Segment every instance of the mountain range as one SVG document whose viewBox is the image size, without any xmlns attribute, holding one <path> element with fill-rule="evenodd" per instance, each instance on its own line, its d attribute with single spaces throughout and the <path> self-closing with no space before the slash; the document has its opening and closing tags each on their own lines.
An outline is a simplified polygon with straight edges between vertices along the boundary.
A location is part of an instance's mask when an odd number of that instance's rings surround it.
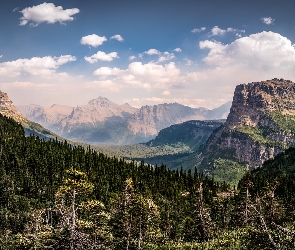
<svg viewBox="0 0 295 250">
<path fill-rule="evenodd" d="M 21 113 L 29 119 L 39 123 L 43 126 L 68 139 L 81 142 L 95 144 L 112 144 L 119 145 L 130 144 L 148 141 L 155 138 L 161 129 L 190 120 L 195 120 L 218 119 L 225 118 L 229 112 L 230 103 L 227 103 L 215 109 L 211 110 L 204 108 L 193 108 L 176 103 L 155 105 L 151 106 L 144 106 L 139 109 L 132 107 L 128 104 L 119 105 L 111 101 L 104 97 L 99 97 L 90 101 L 85 105 L 74 107 L 56 104 L 48 108 L 33 104 L 22 106 L 16 106 Z"/>
<path fill-rule="evenodd" d="M 173 168 L 193 169 L 197 166 L 197 171 L 218 181 L 225 181 L 235 186 L 247 171 L 260 167 L 265 161 L 274 157 L 288 148 L 295 145 L 295 82 L 275 78 L 271 80 L 238 85 L 235 90 L 231 107 L 226 121 L 199 121 L 201 120 L 224 117 L 230 104 L 228 103 L 214 110 L 209 110 L 205 108 L 192 108 L 177 103 L 146 106 L 137 109 L 127 104 L 119 105 L 103 97 L 92 100 L 86 105 L 73 107 L 57 105 L 47 108 L 35 105 L 22 106 L 18 108 L 28 117 L 35 121 L 39 121 L 42 125 L 53 128 L 58 134 L 74 140 L 96 144 L 115 144 L 120 145 L 141 142 L 140 144 L 110 147 L 98 147 L 98 151 L 108 151 L 115 156 L 139 160 L 144 160 L 148 163 L 157 164 L 163 163 Z M 57 135 L 25 117 L 19 112 L 8 97 L 6 93 L 0 92 L 0 113 L 10 117 L 23 125 L 27 134 L 31 133 L 48 138 L 55 138 Z M 200 119 L 197 121 L 185 121 L 192 119 Z"/>
</svg>

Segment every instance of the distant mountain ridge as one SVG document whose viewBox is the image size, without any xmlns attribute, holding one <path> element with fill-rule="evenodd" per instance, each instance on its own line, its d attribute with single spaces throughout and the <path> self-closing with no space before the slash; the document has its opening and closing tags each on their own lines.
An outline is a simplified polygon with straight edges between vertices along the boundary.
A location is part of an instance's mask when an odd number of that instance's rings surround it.
<svg viewBox="0 0 295 250">
<path fill-rule="evenodd" d="M 150 106 L 144 106 L 139 109 L 133 107 L 126 103 L 121 105 L 115 103 L 104 97 L 99 97 L 88 102 L 88 104 L 75 107 L 64 106 L 56 104 L 49 108 L 45 108 L 38 105 L 17 106 L 26 117 L 39 122 L 44 126 L 49 128 L 53 131 L 68 139 L 78 141 L 95 144 L 112 144 L 119 145 L 146 142 L 156 137 L 161 129 L 190 120 L 221 119 L 229 112 L 229 102 L 216 109 L 211 110 L 204 108 L 193 108 L 176 103 L 167 103 Z"/>
</svg>

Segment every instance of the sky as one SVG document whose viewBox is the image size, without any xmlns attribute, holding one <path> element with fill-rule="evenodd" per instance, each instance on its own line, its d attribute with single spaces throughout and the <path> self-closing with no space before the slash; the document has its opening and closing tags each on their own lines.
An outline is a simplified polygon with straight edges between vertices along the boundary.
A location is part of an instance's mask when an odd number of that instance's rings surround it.
<svg viewBox="0 0 295 250">
<path fill-rule="evenodd" d="M 0 3 L 0 90 L 6 92 L 16 105 L 37 104 L 48 107 L 54 104 L 61 104 L 73 106 L 87 104 L 89 100 L 102 96 L 118 104 L 128 103 L 134 107 L 176 102 L 188 106 L 214 108 L 232 100 L 235 86 L 239 84 L 261 81 L 276 78 L 282 78 L 295 81 L 295 22 L 294 7 L 291 0 L 250 0 L 246 1 L 226 0 L 86 0 L 31 1 L 11 0 Z"/>
</svg>

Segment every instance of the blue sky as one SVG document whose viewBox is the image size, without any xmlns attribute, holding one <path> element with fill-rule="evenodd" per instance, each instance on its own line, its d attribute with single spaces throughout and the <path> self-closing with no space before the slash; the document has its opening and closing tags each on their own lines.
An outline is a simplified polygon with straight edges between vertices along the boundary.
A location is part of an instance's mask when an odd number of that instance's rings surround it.
<svg viewBox="0 0 295 250">
<path fill-rule="evenodd" d="M 133 106 L 137 106 L 176 102 L 194 107 L 204 106 L 210 108 L 216 107 L 232 99 L 234 89 L 237 84 L 270 79 L 275 77 L 289 79 L 295 81 L 295 19 L 292 1 L 234 1 L 160 0 L 88 0 L 30 1 L 12 0 L 1 4 L 0 13 L 0 89 L 8 93 L 14 103 L 19 105 L 32 103 L 49 106 L 55 103 L 71 105 L 82 105 L 99 96 L 104 96 L 119 104 L 127 102 Z"/>
</svg>

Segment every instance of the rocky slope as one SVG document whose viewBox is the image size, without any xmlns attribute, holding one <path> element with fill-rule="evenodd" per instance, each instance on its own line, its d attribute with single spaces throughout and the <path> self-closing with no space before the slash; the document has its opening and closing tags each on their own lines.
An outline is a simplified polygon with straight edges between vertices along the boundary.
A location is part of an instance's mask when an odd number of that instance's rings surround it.
<svg viewBox="0 0 295 250">
<path fill-rule="evenodd" d="M 0 112 L 1 114 L 11 118 L 20 123 L 21 123 L 24 128 L 26 135 L 34 134 L 35 135 L 40 137 L 41 138 L 51 138 L 53 139 L 58 138 L 59 140 L 63 140 L 63 138 L 62 138 L 41 126 L 40 124 L 33 122 L 20 113 L 14 105 L 13 103 L 8 96 L 7 93 L 0 91 Z"/>
<path fill-rule="evenodd" d="M 209 175 L 214 176 L 216 180 L 228 180 L 229 177 L 238 179 L 247 169 L 251 169 L 257 166 L 261 166 L 264 161 L 273 157 L 295 143 L 295 83 L 288 80 L 279 79 L 275 79 L 259 82 L 254 82 L 247 84 L 241 84 L 236 87 L 231 108 L 230 113 L 224 125 L 214 132 L 200 151 L 199 158 L 199 171 Z"/>
<path fill-rule="evenodd" d="M 210 121 L 210 120 L 205 121 L 193 120 L 189 121 L 179 124 L 173 125 L 164 129 L 162 129 L 156 137 L 156 138 L 146 143 L 146 145 L 152 147 L 168 145 L 182 145 L 189 148 L 189 151 L 192 152 L 198 150 L 201 145 L 204 144 L 213 132 L 215 130 L 221 126 L 226 120 L 214 120 Z"/>
</svg>

